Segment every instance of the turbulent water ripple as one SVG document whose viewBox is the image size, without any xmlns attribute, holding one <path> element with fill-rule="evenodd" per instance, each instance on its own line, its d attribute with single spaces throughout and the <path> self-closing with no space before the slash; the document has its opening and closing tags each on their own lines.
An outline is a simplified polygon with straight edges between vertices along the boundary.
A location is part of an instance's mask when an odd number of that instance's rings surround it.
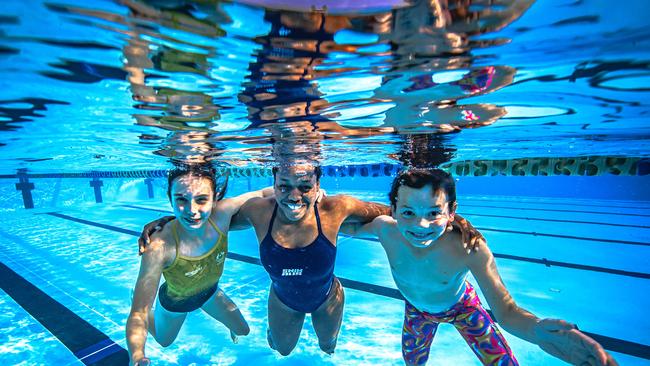
<svg viewBox="0 0 650 366">
<path fill-rule="evenodd" d="M 242 3 L 183 1 L 126 0 L 116 3 L 98 1 L 92 4 L 29 2 L 11 5 L 1 20 L 0 61 L 12 71 L 4 82 L 14 86 L 0 102 L 0 128 L 4 169 L 61 170 L 106 169 L 130 166 L 165 167 L 167 159 L 182 161 L 217 161 L 241 166 L 264 165 L 298 157 L 315 160 L 327 165 L 400 161 L 407 164 L 404 151 L 409 147 L 437 161 L 534 157 L 565 157 L 607 154 L 648 157 L 647 144 L 642 139 L 647 133 L 649 63 L 647 22 L 641 15 L 580 3 L 517 1 L 424 1 L 375 3 L 372 8 L 345 9 L 333 0 L 326 9 L 279 8 L 281 2 L 246 1 Z M 628 3 L 630 10 L 644 6 L 642 1 Z"/>
</svg>

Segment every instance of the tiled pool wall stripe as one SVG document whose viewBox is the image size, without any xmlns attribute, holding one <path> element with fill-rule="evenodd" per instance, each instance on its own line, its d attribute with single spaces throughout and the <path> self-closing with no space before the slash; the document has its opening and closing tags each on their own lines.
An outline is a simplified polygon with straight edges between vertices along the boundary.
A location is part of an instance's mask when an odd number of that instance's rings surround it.
<svg viewBox="0 0 650 366">
<path fill-rule="evenodd" d="M 597 341 L 605 348 L 611 351 L 627 354 L 633 356 L 650 360 L 650 346 L 598 334 L 582 331 Z M 396 289 L 338 277 L 344 287 L 391 298 L 403 300 L 402 295 Z M 137 232 L 109 225 L 103 224 L 58 213 L 47 213 L 52 216 L 91 226 L 98 227 L 104 229 L 129 234 L 135 236 L 140 235 Z M 229 252 L 227 255 L 228 258 L 256 265 L 261 265 L 260 260 L 254 257 Z M 543 261 L 539 262 L 548 266 L 555 265 L 561 262 Z M 523 258 L 511 256 L 514 258 L 507 258 L 517 260 Z M 645 278 L 650 278 L 650 275 L 645 274 Z M 581 265 L 575 265 L 577 269 Z M 488 310 L 492 317 L 492 313 Z"/>
<path fill-rule="evenodd" d="M 570 158 L 534 158 L 499 160 L 477 160 L 461 161 L 442 164 L 440 168 L 449 172 L 455 176 L 583 176 L 608 175 L 645 175 L 650 174 L 650 159 L 645 158 L 629 157 L 590 156 Z M 0 174 L 0 178 L 16 178 L 20 177 L 35 178 L 162 178 L 166 176 L 167 170 L 106 171 L 97 171 L 70 173 L 30 173 L 22 169 L 15 174 Z M 357 176 L 366 177 L 393 176 L 404 166 L 400 164 L 377 163 L 373 164 L 338 166 L 322 166 L 323 175 L 333 177 L 352 177 Z M 268 177 L 272 175 L 270 168 L 262 167 L 241 168 L 237 167 L 216 167 L 218 174 L 228 173 L 231 177 Z"/>
<path fill-rule="evenodd" d="M 86 365 L 98 365 L 102 366 L 125 365 L 129 362 L 128 352 L 102 332 L 83 319 L 25 279 L 4 264 L 0 262 L 0 288 L 42 325 L 63 344 L 82 362 Z"/>
<path fill-rule="evenodd" d="M 606 157 L 582 157 L 580 158 L 541 158 L 529 159 L 461 161 L 442 165 L 441 168 L 451 172 L 453 176 L 468 177 L 499 176 L 503 177 L 512 176 L 522 177 L 531 176 L 593 176 L 600 175 L 623 176 L 640 176 L 650 174 L 650 159 Z M 77 179 L 89 179 L 88 186 L 92 188 L 95 203 L 104 203 L 104 179 L 142 179 L 146 188 L 147 198 L 153 198 L 155 194 L 155 182 L 166 178 L 167 170 L 103 171 L 96 171 L 69 173 L 28 173 L 26 169 L 21 169 L 15 174 L 0 174 L 0 179 L 17 179 L 14 185 L 22 197 L 23 208 L 34 208 L 35 204 L 32 192 L 37 189 L 36 184 L 29 180 L 70 178 Z M 362 177 L 373 178 L 394 176 L 402 169 L 402 165 L 381 163 L 375 164 L 340 166 L 323 166 L 323 176 L 336 179 Z M 228 175 L 234 178 L 248 178 L 248 190 L 252 188 L 250 179 L 263 178 L 271 179 L 272 173 L 271 168 L 257 167 L 249 168 L 227 167 L 218 167 L 217 172 L 221 175 Z M 60 181 L 52 194 L 54 203 L 60 188 Z"/>
</svg>

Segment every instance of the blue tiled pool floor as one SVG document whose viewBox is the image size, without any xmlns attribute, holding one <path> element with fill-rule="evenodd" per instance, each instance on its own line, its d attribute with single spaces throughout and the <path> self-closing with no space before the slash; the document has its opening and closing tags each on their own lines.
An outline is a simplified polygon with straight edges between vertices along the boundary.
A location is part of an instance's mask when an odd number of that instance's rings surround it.
<svg viewBox="0 0 650 366">
<path fill-rule="evenodd" d="M 650 305 L 647 272 L 650 250 L 647 244 L 650 207 L 626 208 L 624 202 L 618 203 L 623 213 L 636 214 L 628 218 L 595 213 L 606 208 L 579 206 L 580 202 L 566 202 L 568 212 L 558 212 L 559 206 L 513 199 L 497 204 L 488 197 L 467 197 L 464 214 L 478 227 L 483 228 L 494 252 L 502 254 L 497 260 L 504 281 L 519 304 L 540 316 L 563 318 L 576 323 L 585 331 L 647 346 L 650 321 L 636 316 Z M 0 259 L 10 268 L 124 347 L 124 327 L 130 304 L 130 291 L 138 272 L 137 244 L 131 232 L 138 232 L 143 224 L 162 214 L 152 210 L 167 207 L 167 202 L 149 202 L 137 208 L 114 204 L 94 205 L 63 209 L 6 211 L 0 214 L 4 224 L 0 231 Z M 345 315 L 336 354 L 329 357 L 320 351 L 308 318 L 296 350 L 288 357 L 281 357 L 270 350 L 266 342 L 266 300 L 270 280 L 260 265 L 229 258 L 220 285 L 241 308 L 251 327 L 251 334 L 235 345 L 231 343 L 226 328 L 200 312 L 190 315 L 177 340 L 171 347 L 163 349 L 149 336 L 146 353 L 159 364 L 268 364 L 291 365 L 401 365 L 400 335 L 404 303 L 391 297 L 350 288 L 346 289 Z M 0 291 L 0 328 L 7 337 L 2 346 L 1 358 L 9 364 L 81 364 L 74 355 L 5 293 Z M 353 281 L 394 288 L 385 256 L 376 242 L 340 237 L 336 276 Z M 441 326 L 434 342 L 429 365 L 480 365 L 453 327 Z M 563 363 L 548 356 L 536 347 L 507 334 L 509 342 L 522 365 L 559 365 Z M 258 258 L 257 245 L 252 230 L 230 234 L 230 252 L 248 258 Z M 647 359 L 614 353 L 621 365 L 644 365 Z M 612 238 L 612 225 L 617 220 L 633 227 L 616 227 L 618 242 L 598 241 Z M 568 237 L 547 237 L 544 233 L 563 234 Z M 550 266 L 530 260 L 545 259 Z M 540 211 L 522 211 L 526 206 Z M 583 241 L 569 236 L 592 238 Z M 578 224 L 574 221 L 602 222 Z M 560 219 L 574 222 L 543 221 Z M 60 216 L 46 214 L 56 210 Z"/>
</svg>

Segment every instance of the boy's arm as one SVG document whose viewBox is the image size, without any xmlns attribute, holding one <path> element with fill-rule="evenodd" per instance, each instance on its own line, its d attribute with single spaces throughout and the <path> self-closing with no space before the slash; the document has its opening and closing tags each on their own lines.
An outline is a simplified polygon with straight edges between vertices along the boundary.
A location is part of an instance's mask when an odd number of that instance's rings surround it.
<svg viewBox="0 0 650 366">
<path fill-rule="evenodd" d="M 498 272 L 493 254 L 486 244 L 480 244 L 476 253 L 466 257 L 467 264 L 478 283 L 495 317 L 504 329 L 518 337 L 535 344 L 550 354 L 572 364 L 589 364 L 588 359 L 596 360 L 598 365 L 617 365 L 616 361 L 595 341 L 577 329 L 577 327 L 562 320 L 554 319 L 539 319 L 533 314 L 517 305 L 504 284 Z"/>
<path fill-rule="evenodd" d="M 131 364 L 145 364 L 146 360 L 144 352 L 149 326 L 148 322 L 152 304 L 155 299 L 165 260 L 164 249 L 164 243 L 160 240 L 154 239 L 142 256 L 139 274 L 136 283 L 134 291 L 130 313 L 126 325 L 126 337 L 130 358 Z"/>
</svg>

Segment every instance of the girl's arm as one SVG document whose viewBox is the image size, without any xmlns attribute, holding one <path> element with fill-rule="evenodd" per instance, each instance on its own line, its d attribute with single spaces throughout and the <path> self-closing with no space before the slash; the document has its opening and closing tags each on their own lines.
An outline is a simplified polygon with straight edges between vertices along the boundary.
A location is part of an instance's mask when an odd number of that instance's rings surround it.
<svg viewBox="0 0 650 366">
<path fill-rule="evenodd" d="M 149 326 L 149 314 L 156 295 L 165 260 L 164 242 L 159 239 L 153 239 L 152 243 L 149 245 L 142 256 L 139 274 L 136 283 L 130 312 L 126 326 L 126 336 L 128 348 L 130 356 L 131 364 L 135 364 L 145 358 L 144 352 Z"/>
<path fill-rule="evenodd" d="M 517 305 L 504 284 L 498 272 L 493 254 L 485 243 L 481 243 L 476 253 L 465 257 L 469 268 L 476 279 L 495 317 L 504 329 L 518 337 L 537 345 L 548 353 L 567 362 L 577 365 L 587 364 L 592 365 L 617 365 L 616 361 L 595 341 L 578 330 L 575 326 L 562 320 L 552 319 L 539 319 L 533 314 Z"/>
</svg>

